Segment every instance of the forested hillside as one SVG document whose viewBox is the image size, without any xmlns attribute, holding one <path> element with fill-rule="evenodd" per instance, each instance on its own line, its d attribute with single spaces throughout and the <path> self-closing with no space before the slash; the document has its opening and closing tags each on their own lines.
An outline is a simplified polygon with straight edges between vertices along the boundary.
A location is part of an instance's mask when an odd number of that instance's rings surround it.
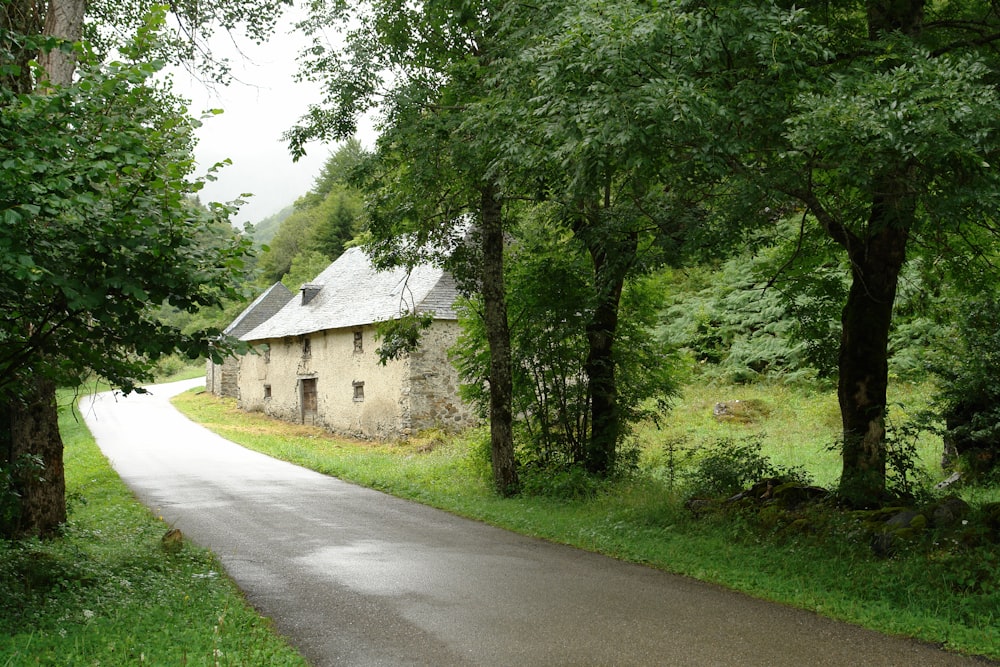
<svg viewBox="0 0 1000 667">
<path fill-rule="evenodd" d="M 259 265 L 261 283 L 266 286 L 282 279 L 293 291 L 317 274 L 341 254 L 347 246 L 361 230 L 362 200 L 360 192 L 350 184 L 351 171 L 359 167 L 365 154 L 359 142 L 352 140 L 347 142 L 331 155 L 318 175 L 311 190 L 299 197 L 267 242 L 268 250 L 261 255 Z M 255 242 L 264 242 L 255 231 Z"/>
<path fill-rule="evenodd" d="M 251 225 L 252 229 L 251 234 L 255 245 L 258 247 L 268 244 L 272 238 L 276 235 L 282 223 L 294 212 L 294 205 L 288 205 L 279 211 Z"/>
</svg>

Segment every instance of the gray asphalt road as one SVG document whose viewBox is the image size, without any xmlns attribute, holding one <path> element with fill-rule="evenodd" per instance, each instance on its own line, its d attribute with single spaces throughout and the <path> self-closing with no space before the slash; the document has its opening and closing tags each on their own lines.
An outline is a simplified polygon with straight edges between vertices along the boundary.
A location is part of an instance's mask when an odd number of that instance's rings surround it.
<svg viewBox="0 0 1000 667">
<path fill-rule="evenodd" d="M 913 642 L 891 638 L 677 576 L 521 536 L 352 485 L 246 450 L 190 422 L 169 405 L 168 398 L 193 384 L 189 382 L 153 387 L 152 395 L 123 398 L 101 393 L 82 411 L 102 450 L 140 499 L 195 542 L 214 551 L 253 604 L 315 665 L 658 665 L 725 666 L 964 665 L 981 663 Z"/>
</svg>

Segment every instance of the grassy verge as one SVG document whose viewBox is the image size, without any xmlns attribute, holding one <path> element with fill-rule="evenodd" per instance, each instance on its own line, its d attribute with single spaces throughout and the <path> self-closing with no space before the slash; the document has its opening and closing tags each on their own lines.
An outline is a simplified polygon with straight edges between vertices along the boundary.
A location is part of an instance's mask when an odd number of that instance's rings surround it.
<svg viewBox="0 0 1000 667">
<path fill-rule="evenodd" d="M 685 387 L 673 410 L 658 428 L 648 425 L 639 430 L 645 467 L 654 468 L 664 465 L 664 443 L 680 444 L 684 448 L 698 450 L 724 438 L 760 437 L 765 444 L 765 453 L 776 463 L 786 467 L 801 467 L 809 472 L 817 484 L 829 487 L 835 485 L 841 472 L 841 461 L 836 446 L 841 427 L 841 419 L 835 390 L 809 385 L 759 384 L 737 386 L 709 384 L 693 384 Z M 894 382 L 890 387 L 889 412 L 892 423 L 904 424 L 926 407 L 932 399 L 931 387 Z M 943 477 L 940 464 L 941 441 L 924 435 L 916 445 L 922 468 L 935 480 Z M 717 403 L 738 401 L 757 407 L 746 418 L 733 421 L 719 420 L 714 417 L 713 408 Z"/>
<path fill-rule="evenodd" d="M 161 366 L 157 381 L 163 383 L 179 381 L 191 379 L 199 377 L 205 377 L 206 373 L 206 362 L 200 359 L 196 360 L 179 359 L 175 357 L 170 357 L 165 362 L 161 362 Z"/>
<path fill-rule="evenodd" d="M 733 515 L 696 518 L 684 508 L 682 490 L 649 471 L 665 465 L 648 442 L 639 475 L 598 488 L 595 493 L 575 494 L 580 485 L 568 483 L 560 496 L 558 479 L 550 480 L 558 497 L 525 496 L 502 501 L 490 492 L 485 460 L 488 437 L 484 431 L 474 431 L 456 439 L 433 434 L 406 444 L 375 444 L 340 440 L 316 428 L 293 425 L 237 410 L 233 401 L 193 392 L 176 397 L 175 404 L 190 417 L 226 437 L 251 448 L 323 472 L 510 529 L 713 582 L 759 597 L 793 605 L 891 634 L 913 637 L 957 651 L 1000 659 L 1000 583 L 995 550 L 942 544 L 929 550 L 903 548 L 890 560 L 873 556 L 868 537 L 848 516 L 816 518 L 824 530 L 793 533 Z M 804 421 L 802 415 L 821 415 L 828 411 L 829 396 L 802 392 L 780 398 L 781 407 L 766 425 L 774 432 L 782 425 Z M 689 430 L 689 439 L 743 434 L 747 424 L 733 425 L 712 435 L 691 420 L 702 419 L 704 410 L 690 403 L 705 403 L 705 396 L 689 398 L 677 410 L 673 428 Z M 831 434 L 815 435 L 817 443 Z"/>
<path fill-rule="evenodd" d="M 67 409 L 60 420 L 64 443 L 70 517 L 62 537 L 50 541 L 0 542 L 0 667 L 27 665 L 272 665 L 306 665 L 303 659 L 248 605 L 211 553 L 186 544 L 178 550 L 164 548 L 161 539 L 168 527 L 154 517 L 133 498 L 97 448 L 82 422 Z"/>
</svg>

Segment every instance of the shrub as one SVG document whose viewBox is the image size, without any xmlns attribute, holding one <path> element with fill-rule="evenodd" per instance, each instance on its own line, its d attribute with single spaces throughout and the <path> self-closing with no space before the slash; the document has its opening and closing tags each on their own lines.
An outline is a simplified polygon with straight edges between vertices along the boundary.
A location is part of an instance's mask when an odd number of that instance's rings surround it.
<svg viewBox="0 0 1000 667">
<path fill-rule="evenodd" d="M 746 489 L 762 479 L 775 478 L 809 484 L 809 477 L 802 468 L 788 468 L 774 464 L 761 450 L 763 446 L 763 435 L 756 434 L 739 440 L 725 438 L 718 440 L 696 456 L 692 465 L 682 471 L 680 478 L 692 496 L 715 497 L 730 496 Z"/>
<path fill-rule="evenodd" d="M 561 500 L 574 500 L 593 497 L 602 487 L 604 481 L 586 470 L 582 465 L 569 464 L 562 466 L 544 466 L 528 464 L 520 469 L 520 479 L 522 486 L 522 494 L 530 496 L 539 496 Z"/>
<path fill-rule="evenodd" d="M 965 301 L 959 306 L 956 325 L 952 331 L 954 343 L 940 348 L 938 356 L 928 364 L 941 380 L 938 401 L 940 409 L 936 416 L 946 422 L 945 442 L 951 456 L 963 456 L 964 471 L 977 475 L 987 474 L 1000 463 L 1000 349 L 1000 292 Z"/>
</svg>

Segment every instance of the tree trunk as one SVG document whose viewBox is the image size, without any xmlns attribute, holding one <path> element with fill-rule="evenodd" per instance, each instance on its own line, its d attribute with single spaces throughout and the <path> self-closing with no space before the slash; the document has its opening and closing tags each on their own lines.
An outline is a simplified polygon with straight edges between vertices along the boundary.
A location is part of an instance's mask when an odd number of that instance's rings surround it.
<svg viewBox="0 0 1000 667">
<path fill-rule="evenodd" d="M 11 62 L 4 64 L 13 65 L 17 68 L 4 74 L 5 84 L 17 93 L 29 93 L 34 86 L 28 62 L 38 56 L 37 52 L 25 49 L 23 43 L 11 38 L 10 33 L 25 35 L 35 35 L 41 31 L 43 23 L 42 13 L 37 0 L 9 0 L 5 2 L 0 2 L 0 30 L 7 34 L 0 34 L 0 50 L 10 54 Z"/>
<path fill-rule="evenodd" d="M 82 25 L 86 8 L 86 0 L 49 0 L 45 15 L 43 34 L 56 37 L 71 43 L 79 42 L 82 36 Z M 40 54 L 38 60 L 40 65 L 45 69 L 50 83 L 62 86 L 71 84 L 76 65 L 76 56 L 72 50 L 57 48 Z"/>
<path fill-rule="evenodd" d="M 620 431 L 620 416 L 618 406 L 614 346 L 618 325 L 620 300 L 624 283 L 622 275 L 608 276 L 610 268 L 602 250 L 591 248 L 597 294 L 597 301 L 592 319 L 587 325 L 588 353 L 584 368 L 587 377 L 590 402 L 592 431 L 586 445 L 584 464 L 587 470 L 593 473 L 603 475 L 608 473 L 613 469 Z"/>
<path fill-rule="evenodd" d="M 490 352 L 490 411 L 491 455 L 495 488 L 503 496 L 511 496 L 519 491 L 519 482 L 514 454 L 513 437 L 511 351 L 504 282 L 503 263 L 504 248 L 501 204 L 493 186 L 483 188 L 481 199 L 481 225 L 483 260 L 482 273 L 482 291 L 484 302 L 486 334 Z"/>
<path fill-rule="evenodd" d="M 27 395 L 9 405 L 0 426 L 5 432 L 0 435 L 5 443 L 4 469 L 12 471 L 11 486 L 16 501 L 3 519 L 0 532 L 4 537 L 51 536 L 66 519 L 63 445 L 58 428 L 58 416 L 54 383 L 43 378 L 25 384 Z M 38 460 L 42 466 L 35 465 Z"/>
<path fill-rule="evenodd" d="M 853 280 L 842 316 L 843 327 L 840 353 L 838 394 L 843 426 L 843 465 L 841 481 L 841 495 L 855 506 L 872 506 L 884 498 L 886 473 L 885 428 L 888 376 L 888 343 L 897 281 L 904 259 L 907 231 L 892 229 L 883 233 L 866 245 L 868 258 L 854 258 Z"/>
<path fill-rule="evenodd" d="M 866 7 L 869 39 L 874 40 L 879 39 L 883 33 L 899 32 L 909 36 L 917 36 L 922 31 L 925 0 L 867 0 Z"/>
<path fill-rule="evenodd" d="M 587 227 L 578 234 L 588 248 L 593 268 L 595 299 L 594 313 L 587 326 L 588 354 L 584 367 L 587 377 L 591 416 L 591 433 L 586 445 L 583 462 L 586 469 L 594 474 L 605 475 L 612 471 L 616 462 L 621 426 L 614 348 L 617 337 L 621 297 L 627 272 L 635 259 L 638 237 L 634 232 L 609 229 L 598 221 L 600 214 L 596 207 L 586 214 L 589 219 Z M 610 191 L 606 190 L 604 208 L 610 208 Z"/>
<path fill-rule="evenodd" d="M 852 265 L 852 283 L 842 317 L 838 394 L 843 426 L 843 465 L 840 486 L 841 496 L 852 505 L 862 507 L 878 505 L 886 499 L 886 456 L 885 425 L 888 378 L 888 342 L 899 275 L 905 262 L 906 246 L 916 215 L 916 196 L 912 191 L 905 165 L 884 165 L 883 175 L 874 180 L 867 232 L 864 237 L 849 235 L 839 239 L 846 249 Z M 866 4 L 870 40 L 876 40 L 888 33 L 899 32 L 912 37 L 918 37 L 922 26 L 924 0 L 873 0 Z"/>
<path fill-rule="evenodd" d="M 3 519 L 0 531 L 11 536 L 50 536 L 66 519 L 65 488 L 62 441 L 59 433 L 54 382 L 41 377 L 32 377 L 19 384 L 22 394 L 9 400 L 0 407 L 6 414 L 0 422 L 0 441 L 6 443 L 4 469 L 12 471 L 11 489 L 17 497 L 3 499 L 12 510 Z M 42 29 L 43 34 L 72 42 L 80 41 L 86 0 L 49 0 Z M 46 70 L 50 84 L 67 85 L 72 82 L 76 59 L 72 52 L 55 49 L 47 53 L 38 54 L 38 61 Z M 0 16 L 5 26 L 22 34 L 37 34 L 39 19 L 37 4 L 22 1 L 6 6 Z M 30 81 L 22 76 L 13 81 L 19 85 L 28 85 Z M 32 464 L 41 461 L 41 469 Z"/>
</svg>

